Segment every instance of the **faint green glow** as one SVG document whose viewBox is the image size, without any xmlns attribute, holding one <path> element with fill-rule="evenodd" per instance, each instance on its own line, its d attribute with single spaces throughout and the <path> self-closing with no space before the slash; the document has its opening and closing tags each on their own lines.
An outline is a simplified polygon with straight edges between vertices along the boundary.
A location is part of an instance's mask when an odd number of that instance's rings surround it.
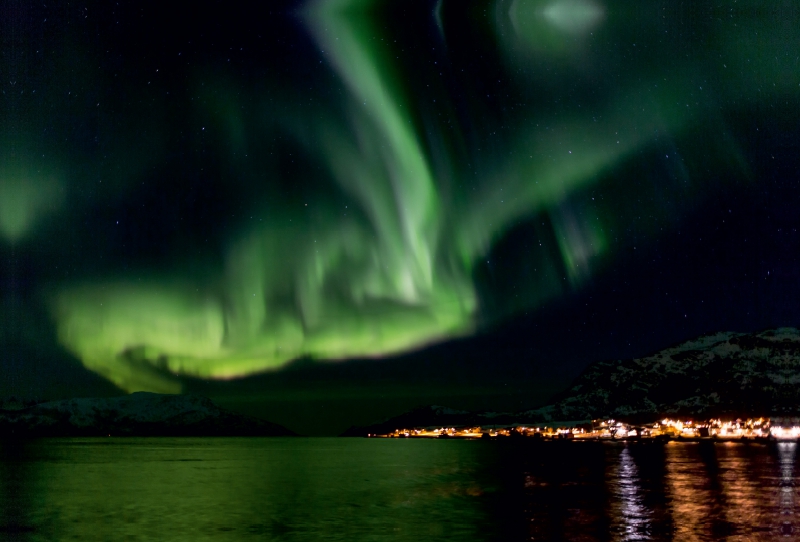
<svg viewBox="0 0 800 542">
<path fill-rule="evenodd" d="M 552 53 L 556 53 L 574 50 L 580 44 L 576 39 L 587 35 L 603 21 L 604 9 L 591 0 L 497 0 L 495 7 L 495 18 L 498 29 L 504 29 L 509 21 L 512 32 L 500 31 L 498 35 L 501 40 L 509 44 L 519 44 L 524 48 Z"/>
<path fill-rule="evenodd" d="M 41 218 L 54 210 L 60 205 L 62 198 L 61 187 L 55 176 L 40 169 L 24 165 L 17 159 L 5 159 L 0 162 L 0 235 L 8 242 L 18 242 L 30 232 Z"/>
<path fill-rule="evenodd" d="M 54 305 L 60 340 L 90 368 L 127 390 L 179 391 L 173 374 L 209 378 L 231 378 L 280 367 L 302 355 L 322 359 L 381 356 L 471 332 L 480 305 L 473 278 L 476 265 L 517 222 L 538 213 L 550 214 L 570 285 L 577 286 L 589 276 L 593 261 L 609 249 L 602 225 L 572 213 L 567 199 L 596 182 L 651 139 L 656 131 L 680 126 L 686 114 L 679 108 L 661 108 L 649 89 L 644 101 L 638 89 L 608 101 L 600 124 L 579 110 L 522 122 L 501 157 L 493 157 L 491 170 L 483 169 L 477 182 L 447 183 L 443 179 L 456 177 L 458 156 L 443 156 L 435 174 L 424 139 L 410 117 L 414 104 L 394 67 L 390 46 L 375 38 L 381 31 L 364 9 L 375 2 L 339 0 L 319 3 L 307 13 L 309 30 L 348 92 L 343 115 L 321 113 L 313 128 L 291 118 L 286 131 L 304 134 L 306 147 L 355 209 L 331 211 L 329 202 L 311 200 L 312 208 L 289 208 L 290 201 L 275 206 L 286 211 L 269 215 L 262 224 L 231 239 L 225 257 L 225 271 L 212 286 L 193 285 L 184 279 L 162 282 L 119 281 L 66 288 L 55 296 Z M 233 97 L 222 98 L 218 103 L 232 150 L 245 148 L 247 135 Z M 514 306 L 539 303 L 561 292 L 560 278 Z"/>
<path fill-rule="evenodd" d="M 578 219 L 568 208 L 554 214 L 554 224 L 557 242 L 561 252 L 570 282 L 573 286 L 578 286 L 585 280 L 589 278 L 592 260 L 607 250 L 608 244 L 603 231 L 597 227 L 598 222 L 583 221 Z"/>
<path fill-rule="evenodd" d="M 543 8 L 542 13 L 543 17 L 551 24 L 563 31 L 572 34 L 579 34 L 584 33 L 597 25 L 603 14 L 602 9 L 593 2 L 589 0 L 554 0 Z M 516 0 L 517 4 L 524 0 Z"/>
</svg>

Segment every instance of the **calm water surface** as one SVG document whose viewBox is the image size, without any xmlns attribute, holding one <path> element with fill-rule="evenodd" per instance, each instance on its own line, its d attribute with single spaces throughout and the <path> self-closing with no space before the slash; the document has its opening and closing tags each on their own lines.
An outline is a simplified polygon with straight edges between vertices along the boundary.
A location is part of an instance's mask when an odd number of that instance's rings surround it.
<svg viewBox="0 0 800 542">
<path fill-rule="evenodd" d="M 2 444 L 0 511 L 0 538 L 12 540 L 459 540 L 763 540 L 800 538 L 796 513 L 796 444 L 714 443 L 552 443 L 414 440 L 309 439 L 108 439 L 52 440 Z"/>
</svg>

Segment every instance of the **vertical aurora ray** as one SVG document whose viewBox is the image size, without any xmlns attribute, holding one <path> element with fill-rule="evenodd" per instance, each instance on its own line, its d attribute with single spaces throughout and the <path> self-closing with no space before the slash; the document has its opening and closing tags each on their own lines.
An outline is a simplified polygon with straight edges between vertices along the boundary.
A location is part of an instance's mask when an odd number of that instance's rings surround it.
<svg viewBox="0 0 800 542">
<path fill-rule="evenodd" d="M 331 64 L 351 90 L 354 107 L 363 120 L 362 144 L 374 137 L 374 147 L 354 158 L 366 165 L 372 152 L 381 157 L 380 163 L 363 172 L 361 178 L 355 178 L 346 165 L 333 173 L 341 186 L 358 198 L 366 209 L 372 210 L 370 217 L 380 236 L 403 250 L 381 254 L 384 264 L 402 269 L 394 286 L 407 301 L 414 301 L 421 292 L 432 289 L 432 253 L 436 250 L 440 204 L 432 174 L 412 124 L 401 111 L 398 93 L 392 91 L 390 78 L 380 72 L 391 62 L 378 45 L 370 45 L 370 37 L 376 32 L 371 27 L 372 19 L 367 12 L 353 13 L 343 7 L 331 7 L 323 3 L 311 10 L 310 25 L 321 49 L 331 52 Z M 379 181 L 387 186 L 382 196 L 392 198 L 376 207 L 376 191 L 369 185 Z"/>
</svg>

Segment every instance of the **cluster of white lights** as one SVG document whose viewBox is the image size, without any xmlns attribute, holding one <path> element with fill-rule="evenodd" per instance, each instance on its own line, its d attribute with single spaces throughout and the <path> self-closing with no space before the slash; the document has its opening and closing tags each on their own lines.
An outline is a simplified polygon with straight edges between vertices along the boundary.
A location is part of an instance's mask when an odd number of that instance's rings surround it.
<svg viewBox="0 0 800 542">
<path fill-rule="evenodd" d="M 800 438 L 800 427 L 796 426 L 789 427 L 775 426 L 770 428 L 770 435 L 776 439 L 781 440 L 792 440 Z"/>
</svg>

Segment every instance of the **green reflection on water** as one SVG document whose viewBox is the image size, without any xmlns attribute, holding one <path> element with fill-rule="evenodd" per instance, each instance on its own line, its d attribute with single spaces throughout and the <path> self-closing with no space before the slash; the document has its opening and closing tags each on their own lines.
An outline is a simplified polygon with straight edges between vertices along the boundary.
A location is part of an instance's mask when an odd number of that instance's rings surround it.
<svg viewBox="0 0 800 542">
<path fill-rule="evenodd" d="M 493 540 L 499 527 L 490 524 L 486 506 L 499 489 L 487 472 L 489 448 L 475 442 L 382 441 L 353 439 L 120 439 L 55 439 L 32 443 L 14 453 L 26 469 L 4 470 L 3 528 L 21 540 L 350 540 Z M 16 512 L 9 507 L 12 497 L 17 506 Z"/>
</svg>

